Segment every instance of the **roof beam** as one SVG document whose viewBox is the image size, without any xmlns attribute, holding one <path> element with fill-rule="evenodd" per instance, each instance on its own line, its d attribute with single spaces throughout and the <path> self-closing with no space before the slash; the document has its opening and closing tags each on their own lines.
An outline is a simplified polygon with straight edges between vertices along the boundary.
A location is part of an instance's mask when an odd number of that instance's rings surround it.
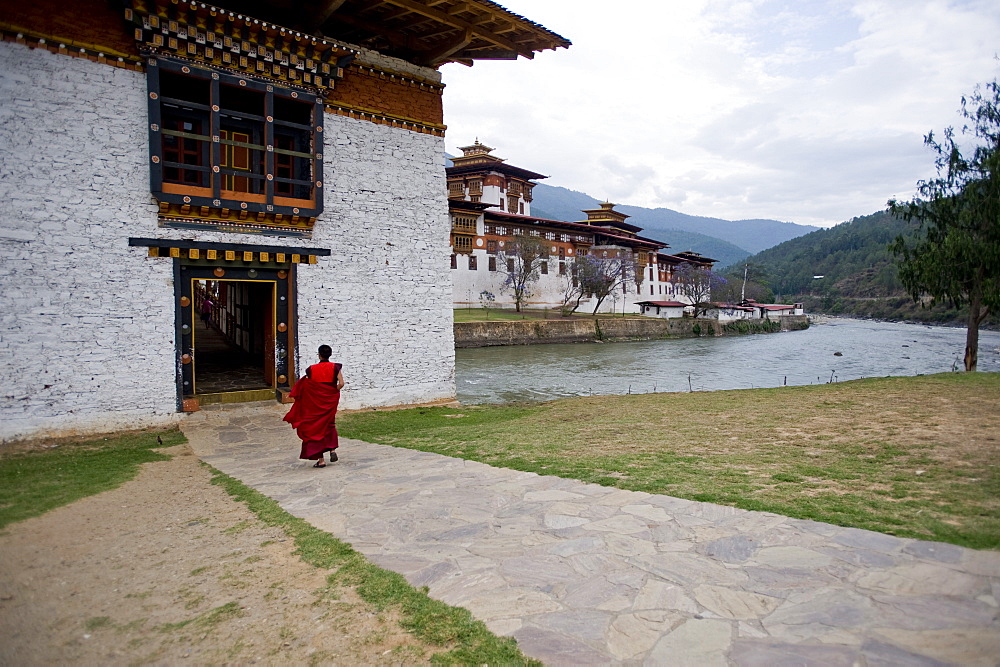
<svg viewBox="0 0 1000 667">
<path fill-rule="evenodd" d="M 471 43 L 473 38 L 469 30 L 465 31 L 456 39 L 434 51 L 425 53 L 424 56 L 429 64 L 436 66 L 446 61 L 454 54 L 463 49 Z"/>
<path fill-rule="evenodd" d="M 330 17 L 335 12 L 347 1 L 345 0 L 325 0 L 316 7 L 310 14 L 309 19 L 314 26 L 319 27 L 323 25 Z"/>
<path fill-rule="evenodd" d="M 489 60 L 516 60 L 520 54 L 516 51 L 500 49 L 471 49 L 460 56 L 474 59 Z M 528 56 L 528 58 L 533 58 L 533 54 Z"/>
<path fill-rule="evenodd" d="M 426 6 L 415 0 L 389 0 L 393 4 L 408 8 L 414 12 L 470 32 L 475 36 L 509 50 L 515 51 L 526 57 L 530 58 L 533 54 L 530 50 L 526 52 L 514 42 L 497 35 L 492 31 L 485 30 L 464 20 L 458 18 L 443 11 Z"/>
<path fill-rule="evenodd" d="M 346 14 L 338 17 L 338 21 L 343 24 L 385 38 L 393 48 L 406 50 L 412 53 L 417 53 L 416 49 L 414 49 L 411 37 L 397 31 L 388 29 L 383 25 L 379 23 L 373 23 Z"/>
</svg>

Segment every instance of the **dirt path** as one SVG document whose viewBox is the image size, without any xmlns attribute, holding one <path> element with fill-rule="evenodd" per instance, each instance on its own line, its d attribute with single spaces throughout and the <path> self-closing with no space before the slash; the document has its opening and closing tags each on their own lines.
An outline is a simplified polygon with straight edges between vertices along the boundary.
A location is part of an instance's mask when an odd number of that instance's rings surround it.
<svg viewBox="0 0 1000 667">
<path fill-rule="evenodd" d="M 350 590 L 328 588 L 325 571 L 304 563 L 293 553 L 295 546 L 279 528 L 268 527 L 216 485 L 210 485 L 211 472 L 199 463 L 186 444 L 161 451 L 174 455 L 171 461 L 145 464 L 137 478 L 118 488 L 8 527 L 0 536 L 0 661 L 1 665 L 80 664 L 225 664 L 384 664 L 426 662 L 432 650 L 402 631 L 393 615 L 377 613 Z"/>
</svg>

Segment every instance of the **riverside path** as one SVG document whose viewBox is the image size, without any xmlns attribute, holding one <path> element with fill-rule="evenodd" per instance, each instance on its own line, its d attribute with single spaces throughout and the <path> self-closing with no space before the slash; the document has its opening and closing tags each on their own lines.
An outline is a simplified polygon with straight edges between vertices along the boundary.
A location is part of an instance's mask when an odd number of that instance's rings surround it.
<svg viewBox="0 0 1000 667">
<path fill-rule="evenodd" d="M 286 408 L 273 404 L 247 404 L 206 410 L 189 416 L 181 427 L 196 454 L 207 463 L 277 501 L 287 511 L 347 542 L 378 566 L 401 573 L 415 586 L 428 586 L 430 596 L 467 609 L 497 634 L 515 637 L 523 653 L 550 665 L 784 665 L 996 664 L 1000 656 L 1000 553 L 888 536 L 884 534 L 509 470 L 434 454 L 342 439 L 339 462 L 319 471 L 297 458 L 299 442 L 282 418 Z"/>
</svg>

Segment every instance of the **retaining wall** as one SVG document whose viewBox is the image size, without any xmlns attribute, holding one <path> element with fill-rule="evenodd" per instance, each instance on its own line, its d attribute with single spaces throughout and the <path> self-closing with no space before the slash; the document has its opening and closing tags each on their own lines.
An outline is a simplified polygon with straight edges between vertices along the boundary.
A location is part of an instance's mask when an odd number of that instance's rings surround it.
<svg viewBox="0 0 1000 667">
<path fill-rule="evenodd" d="M 459 348 L 516 345 L 610 341 L 645 340 L 704 336 L 741 335 L 737 332 L 726 332 L 724 323 L 711 319 L 681 318 L 671 319 L 633 318 L 608 318 L 602 319 L 534 320 L 455 323 L 454 328 L 455 345 Z M 779 318 L 777 332 L 808 328 L 808 316 L 786 316 Z M 749 333 L 767 333 L 770 331 L 754 331 Z"/>
</svg>

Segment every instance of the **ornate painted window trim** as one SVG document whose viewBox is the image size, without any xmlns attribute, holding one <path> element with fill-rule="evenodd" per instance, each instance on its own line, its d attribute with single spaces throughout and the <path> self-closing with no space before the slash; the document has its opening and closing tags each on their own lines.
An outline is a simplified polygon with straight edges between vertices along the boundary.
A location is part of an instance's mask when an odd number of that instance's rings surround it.
<svg viewBox="0 0 1000 667">
<path fill-rule="evenodd" d="M 270 82 L 164 56 L 148 56 L 147 69 L 151 192 L 159 203 L 161 216 L 181 220 L 192 217 L 204 222 L 228 225 L 249 222 L 308 231 L 323 209 L 323 100 L 314 93 L 283 87 Z M 259 93 L 263 100 L 263 114 L 227 113 L 220 98 L 223 86 Z M 205 100 L 181 100 L 164 96 L 161 84 L 162 74 L 191 78 L 192 84 L 199 82 L 210 92 Z M 194 146 L 200 155 L 192 164 L 167 160 L 164 139 L 167 135 Z M 309 151 L 276 147 L 276 130 L 281 127 L 309 133 Z M 255 138 L 223 136 L 223 116 L 244 118 L 260 129 Z M 182 129 L 164 127 L 165 116 L 177 117 L 179 107 L 198 115 L 205 121 L 198 131 L 186 132 Z M 234 175 L 234 165 L 226 162 L 227 148 L 256 153 L 256 173 L 244 172 Z M 308 179 L 286 178 L 277 172 L 282 156 L 308 161 L 311 172 Z M 297 123 L 282 119 L 274 107 L 292 102 L 310 105 L 308 123 Z M 228 178 L 254 179 L 254 192 L 242 193 L 224 189 Z M 201 175 L 198 185 L 190 185 L 164 178 L 167 169 Z M 283 196 L 279 191 L 283 184 L 287 187 L 308 189 L 308 197 Z"/>
</svg>

